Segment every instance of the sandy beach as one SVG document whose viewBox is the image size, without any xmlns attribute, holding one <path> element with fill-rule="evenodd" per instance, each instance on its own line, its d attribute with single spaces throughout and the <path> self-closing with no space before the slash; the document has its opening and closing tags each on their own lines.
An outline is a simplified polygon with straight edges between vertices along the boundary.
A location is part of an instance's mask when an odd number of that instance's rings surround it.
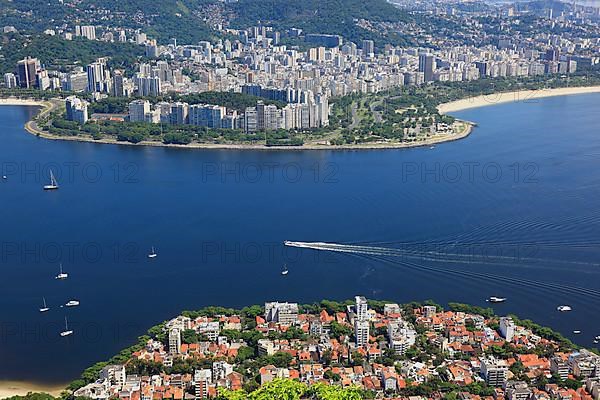
<svg viewBox="0 0 600 400">
<path fill-rule="evenodd" d="M 433 136 L 417 142 L 379 142 L 348 145 L 330 145 L 322 143 L 307 143 L 302 146 L 291 146 L 269 147 L 264 145 L 191 143 L 186 145 L 172 144 L 167 144 L 157 141 L 144 141 L 137 143 L 132 143 L 109 138 L 95 139 L 90 136 L 59 136 L 50 134 L 40 129 L 33 119 L 26 123 L 24 128 L 29 133 L 48 140 L 64 140 L 69 141 L 132 146 L 144 146 L 165 147 L 187 149 L 212 149 L 235 150 L 252 150 L 281 151 L 318 150 L 389 149 L 429 146 L 445 142 L 458 140 L 467 137 L 472 131 L 474 124 L 466 122 L 460 131 L 452 135 L 445 135 Z M 0 99 L 0 105 L 19 105 L 38 106 L 42 107 L 38 116 L 46 114 L 54 110 L 58 105 L 58 101 L 42 101 L 11 98 Z"/>
<path fill-rule="evenodd" d="M 263 145 L 191 143 L 187 145 L 167 144 L 157 141 L 143 141 L 136 144 L 118 141 L 112 138 L 104 138 L 96 141 L 90 136 L 75 136 L 69 137 L 52 135 L 39 129 L 34 121 L 28 121 L 25 126 L 26 131 L 39 137 L 52 140 L 63 140 L 104 144 L 136 146 L 149 146 L 194 149 L 210 149 L 287 151 L 294 150 L 335 150 L 368 149 L 389 149 L 428 146 L 461 139 L 469 135 L 473 130 L 474 124 L 466 122 L 466 129 L 453 135 L 434 136 L 420 142 L 383 142 L 336 146 L 319 143 L 307 143 L 302 146 L 278 147 L 268 147 Z M 525 90 L 509 92 L 502 92 L 468 98 L 442 104 L 437 107 L 440 113 L 445 114 L 467 109 L 482 107 L 511 102 L 530 103 L 534 102 L 538 99 L 548 97 L 595 93 L 600 93 L 600 86 L 589 86 L 587 87 L 576 87 L 549 89 Z M 42 106 L 40 114 L 45 114 L 50 112 L 59 105 L 54 101 L 44 101 L 29 99 L 5 98 L 0 100 L 0 105 L 17 105 Z"/>
<path fill-rule="evenodd" d="M 502 92 L 463 99 L 439 105 L 438 109 L 440 113 L 449 113 L 462 110 L 487 106 L 511 102 L 530 103 L 534 102 L 538 99 L 548 97 L 595 93 L 600 93 L 600 86 L 590 86 L 588 87 L 576 87 L 549 89 L 526 90 L 509 92 Z"/>
<path fill-rule="evenodd" d="M 474 125 L 465 121 L 465 125 L 461 131 L 452 135 L 445 135 L 433 136 L 417 142 L 378 142 L 347 145 L 332 145 L 313 143 L 304 144 L 303 146 L 288 146 L 270 147 L 262 145 L 240 144 L 221 144 L 199 143 L 191 143 L 186 145 L 180 144 L 167 144 L 157 141 L 144 141 L 137 143 L 132 143 L 124 141 L 118 141 L 112 138 L 105 138 L 96 140 L 89 136 L 57 136 L 42 132 L 32 129 L 30 125 L 26 125 L 26 130 L 30 133 L 42 138 L 52 140 L 59 140 L 117 145 L 134 146 L 140 147 L 145 146 L 162 147 L 184 149 L 210 149 L 233 150 L 249 150 L 282 151 L 323 150 L 383 149 L 404 148 L 426 146 L 462 139 L 470 134 Z"/>
<path fill-rule="evenodd" d="M 0 381 L 0 399 L 2 399 L 18 395 L 25 395 L 30 392 L 42 392 L 57 396 L 63 391 L 66 386 L 66 384 L 61 385 L 41 384 L 29 382 L 15 381 Z"/>
<path fill-rule="evenodd" d="M 11 97 L 7 97 L 9 98 L 0 98 L 0 105 L 15 106 L 43 106 L 47 103 L 46 102 L 41 100 L 27 99 L 23 99 Z"/>
</svg>

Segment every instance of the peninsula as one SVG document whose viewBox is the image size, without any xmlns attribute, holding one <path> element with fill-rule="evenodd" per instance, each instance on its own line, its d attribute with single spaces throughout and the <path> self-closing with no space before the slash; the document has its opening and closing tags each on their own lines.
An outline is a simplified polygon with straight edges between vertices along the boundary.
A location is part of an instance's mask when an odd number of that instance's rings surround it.
<svg viewBox="0 0 600 400">
<path fill-rule="evenodd" d="M 487 397 L 511 394 L 516 391 L 534 396 L 568 396 L 585 399 L 600 388 L 600 357 L 598 353 L 579 348 L 558 333 L 512 315 L 498 317 L 492 309 L 450 302 L 448 310 L 432 302 L 400 304 L 357 297 L 353 300 L 344 302 L 326 301 L 303 305 L 291 302 L 269 302 L 237 310 L 220 307 L 209 307 L 196 311 L 187 311 L 150 329 L 137 343 L 109 360 L 90 367 L 66 389 L 63 397 L 106 399 L 112 398 L 133 399 L 145 396 L 163 399 L 261 399 L 266 397 L 274 399 L 328 399 L 403 398 L 416 395 L 420 398 L 460 398 L 465 395 Z"/>
</svg>

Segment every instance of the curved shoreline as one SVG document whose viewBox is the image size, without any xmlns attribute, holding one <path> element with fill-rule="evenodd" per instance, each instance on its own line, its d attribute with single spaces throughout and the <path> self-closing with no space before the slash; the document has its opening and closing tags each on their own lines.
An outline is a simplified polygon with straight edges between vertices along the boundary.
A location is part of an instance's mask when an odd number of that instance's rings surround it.
<svg viewBox="0 0 600 400">
<path fill-rule="evenodd" d="M 436 107 L 441 114 L 446 114 L 458 111 L 475 108 L 483 107 L 512 102 L 519 103 L 535 103 L 538 99 L 550 97 L 575 95 L 595 93 L 600 93 L 600 86 L 583 86 L 579 87 L 571 87 L 547 89 L 524 90 L 508 92 L 497 92 L 492 94 L 476 96 L 441 104 Z"/>
<path fill-rule="evenodd" d="M 9 381 L 0 381 L 0 399 L 3 399 L 14 396 L 23 396 L 29 393 L 47 393 L 55 397 L 60 395 L 65 389 L 68 384 L 48 384 L 24 381 Z"/>
<path fill-rule="evenodd" d="M 35 119 L 28 121 L 25 125 L 25 130 L 34 135 L 45 139 L 132 146 L 150 146 L 183 149 L 238 150 L 292 151 L 313 150 L 362 150 L 399 149 L 428 146 L 462 139 L 472 133 L 475 124 L 468 121 L 459 121 L 466 125 L 462 131 L 453 135 L 443 135 L 435 136 L 419 142 L 388 143 L 384 142 L 347 145 L 331 145 L 315 143 L 304 144 L 303 146 L 272 146 L 245 144 L 225 144 L 191 143 L 186 145 L 174 144 L 167 144 L 157 141 L 144 141 L 137 143 L 118 141 L 112 138 L 95 140 L 90 136 L 60 136 L 49 134 L 38 128 Z M 580 87 L 572 87 L 548 89 L 524 90 L 508 92 L 501 92 L 462 99 L 438 105 L 437 108 L 441 115 L 468 109 L 476 108 L 512 102 L 529 103 L 535 102 L 541 98 L 596 93 L 600 93 L 600 86 L 584 86 Z M 58 105 L 56 101 L 50 100 L 21 99 L 14 98 L 0 98 L 0 105 L 25 106 L 38 106 L 42 108 L 35 118 L 53 111 Z"/>
<path fill-rule="evenodd" d="M 418 142 L 390 143 L 368 143 L 349 145 L 306 144 L 302 146 L 272 146 L 244 144 L 223 144 L 191 143 L 186 145 L 180 144 L 167 144 L 157 141 L 145 141 L 134 143 L 112 139 L 94 139 L 90 136 L 60 136 L 49 134 L 38 128 L 35 120 L 29 120 L 24 127 L 27 132 L 38 137 L 50 140 L 56 140 L 80 142 L 132 146 L 147 146 L 184 149 L 235 150 L 293 151 L 312 150 L 362 150 L 395 149 L 421 147 L 459 140 L 465 138 L 472 132 L 474 124 L 466 121 L 461 121 L 464 125 L 462 131 L 452 135 L 444 135 L 434 136 Z M 56 108 L 56 102 L 30 99 L 5 98 L 0 100 L 0 105 L 21 106 L 37 106 L 42 108 L 35 118 L 48 113 Z"/>
</svg>

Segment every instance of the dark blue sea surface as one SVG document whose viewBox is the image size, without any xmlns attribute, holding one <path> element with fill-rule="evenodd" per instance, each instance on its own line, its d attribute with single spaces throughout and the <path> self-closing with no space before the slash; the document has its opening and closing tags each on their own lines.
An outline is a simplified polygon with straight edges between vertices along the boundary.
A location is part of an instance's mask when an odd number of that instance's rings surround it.
<svg viewBox="0 0 600 400">
<path fill-rule="evenodd" d="M 513 313 L 558 330 L 581 345 L 593 346 L 592 339 L 600 332 L 600 94 L 548 98 L 529 103 L 509 103 L 454 113 L 479 125 L 467 139 L 429 147 L 395 150 L 329 151 L 253 151 L 169 149 L 44 140 L 26 133 L 22 126 L 36 111 L 30 107 L 0 107 L 0 166 L 6 178 L 0 181 L 0 378 L 62 383 L 77 377 L 87 365 L 106 359 L 134 341 L 149 327 L 186 310 L 211 305 L 238 307 L 274 300 L 310 302 L 326 299 L 348 299 L 357 294 L 399 302 L 432 299 L 442 304 L 454 301 L 486 306 L 489 295 L 509 298 L 505 304 L 492 305 L 499 314 Z M 283 240 L 340 244 L 335 252 L 283 246 Z M 45 192 L 51 169 L 61 185 L 59 191 Z M 66 316 L 75 334 L 68 339 L 58 337 Z M 70 278 L 61 282 L 54 279 L 61 262 Z M 59 306 L 71 299 L 80 299 L 80 307 L 68 309 Z M 557 305 L 571 305 L 572 313 L 558 313 Z M 44 296 L 51 311 L 38 313 Z M 146 257 L 154 245 L 159 256 L 154 259 Z M 288 264 L 289 275 L 281 276 L 282 264 Z"/>
</svg>

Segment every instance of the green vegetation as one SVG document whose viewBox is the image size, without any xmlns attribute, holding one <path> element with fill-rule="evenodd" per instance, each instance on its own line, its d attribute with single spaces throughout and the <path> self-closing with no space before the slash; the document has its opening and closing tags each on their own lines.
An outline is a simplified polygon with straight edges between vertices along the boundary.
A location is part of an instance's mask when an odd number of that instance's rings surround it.
<svg viewBox="0 0 600 400">
<path fill-rule="evenodd" d="M 302 1 L 270 0 L 265 3 L 248 0 L 224 3 L 213 0 L 165 0 L 161 1 L 139 0 L 82 0 L 77 7 L 70 7 L 58 0 L 32 0 L 25 2 L 17 2 L 2 0 L 0 4 L 0 25 L 13 25 L 20 30 L 34 30 L 39 32 L 56 25 L 55 21 L 63 21 L 72 26 L 76 24 L 97 24 L 96 17 L 85 10 L 111 10 L 109 19 L 101 23 L 110 27 L 119 27 L 139 29 L 163 43 L 175 37 L 179 43 L 194 44 L 201 40 L 212 40 L 223 36 L 209 26 L 210 20 L 219 13 L 223 15 L 233 15 L 233 26 L 243 28 L 260 24 L 270 25 L 281 31 L 294 27 L 300 28 L 309 33 L 325 33 L 342 35 L 346 39 L 359 43 L 364 39 L 373 39 L 380 48 L 387 43 L 398 44 L 407 44 L 406 40 L 395 31 L 382 33 L 361 27 L 357 24 L 357 20 L 364 19 L 374 23 L 386 22 L 393 23 L 414 21 L 409 15 L 383 0 L 314 0 Z"/>
<path fill-rule="evenodd" d="M 478 314 L 483 316 L 486 318 L 491 318 L 496 317 L 494 310 L 491 308 L 484 308 L 461 303 L 456 303 L 452 302 L 448 304 L 451 310 L 457 312 L 461 312 L 474 314 Z"/>
<path fill-rule="evenodd" d="M 502 92 L 523 91 L 524 95 L 514 101 L 528 101 L 529 90 L 541 90 L 555 88 L 600 85 L 600 70 L 596 69 L 563 77 L 556 75 L 542 75 L 529 77 L 490 78 L 461 82 L 437 82 L 427 85 L 399 87 L 381 93 L 360 96 L 356 94 L 333 100 L 330 122 L 330 129 L 337 129 L 338 136 L 331 141 L 335 144 L 358 144 L 385 140 L 389 141 L 416 142 L 429 136 L 429 126 L 435 123 L 451 124 L 456 120 L 452 117 L 440 114 L 437 108 L 440 104 L 456 100 L 483 95 L 489 95 L 489 100 L 492 104 Z"/>
<path fill-rule="evenodd" d="M 28 56 L 39 58 L 41 63 L 50 69 L 65 71 L 65 67 L 72 65 L 85 66 L 100 57 L 109 57 L 108 65 L 112 68 L 118 68 L 130 70 L 133 66 L 144 55 L 144 48 L 128 43 L 114 43 L 76 38 L 72 40 L 65 40 L 59 37 L 40 34 L 25 36 L 15 33 L 2 35 L 2 46 L 0 53 L 3 57 L 0 58 L 0 73 L 14 72 L 18 61 Z"/>
<path fill-rule="evenodd" d="M 240 130 L 234 129 L 214 129 L 190 125 L 180 125 L 120 122 L 112 121 L 99 121 L 82 125 L 76 122 L 66 120 L 60 115 L 55 114 L 47 124 L 43 126 L 44 131 L 56 136 L 84 136 L 91 137 L 95 140 L 107 139 L 136 144 L 145 141 L 161 142 L 165 144 L 173 144 L 186 145 L 191 143 L 210 144 L 265 144 L 269 146 L 301 146 L 303 142 L 302 138 L 298 137 L 295 132 L 279 130 L 279 131 L 260 132 L 256 134 L 247 134 Z"/>
<path fill-rule="evenodd" d="M 345 388 L 320 384 L 309 386 L 303 383 L 287 379 L 277 379 L 266 384 L 255 390 L 248 392 L 243 390 L 231 391 L 224 389 L 219 392 L 218 400 L 298 400 L 308 398 L 318 400 L 359 400 L 367 398 L 371 398 L 372 395 L 356 387 L 351 387 Z"/>
<path fill-rule="evenodd" d="M 280 108 L 285 106 L 285 103 L 245 94 L 233 92 L 204 92 L 198 93 L 183 95 L 172 93 L 156 97 L 137 97 L 133 98 L 115 97 L 108 97 L 91 103 L 88 112 L 96 113 L 124 114 L 128 112 L 128 104 L 135 99 L 144 99 L 149 101 L 154 104 L 161 101 L 172 102 L 185 102 L 191 105 L 196 104 L 213 104 L 227 107 L 228 110 L 235 110 L 242 113 L 246 107 L 255 107 L 258 101 L 263 101 L 266 105 L 273 104 Z"/>
<path fill-rule="evenodd" d="M 247 344 L 240 348 L 236 357 L 228 361 L 237 363 L 236 371 L 242 373 L 247 380 L 243 390 L 236 391 L 220 390 L 219 399 L 297 399 L 301 398 L 343 400 L 373 398 L 374 393 L 352 387 L 346 388 L 318 384 L 310 386 L 291 380 L 276 380 L 259 388 L 259 369 L 264 366 L 290 367 L 294 359 L 288 352 L 277 352 L 270 356 L 258 356 L 258 341 L 266 336 L 255 329 L 255 317 L 264 313 L 264 307 L 254 305 L 240 310 L 220 307 L 207 307 L 194 311 L 185 311 L 181 314 L 194 319 L 201 316 L 212 318 L 222 315 L 240 315 L 242 330 L 223 330 L 220 334 L 232 340 L 242 340 Z M 127 373 L 146 375 L 164 373 L 193 373 L 194 369 L 209 368 L 213 360 L 209 358 L 203 359 L 175 360 L 172 367 L 149 361 L 131 360 L 132 353 L 139 350 L 152 338 L 166 344 L 165 326 L 164 322 L 149 329 L 146 335 L 139 337 L 136 343 L 105 362 L 100 362 L 85 370 L 80 379 L 73 381 L 67 389 L 74 390 L 97 379 L 100 371 L 106 365 L 127 362 Z M 422 329 L 417 329 L 418 335 L 416 344 L 400 357 L 392 351 L 386 351 L 378 361 L 389 366 L 400 360 L 409 359 L 426 363 L 430 361 L 439 368 L 443 378 L 443 369 L 440 365 L 447 355 L 441 352 L 438 346 L 429 343 Z M 409 385 L 400 391 L 401 396 L 428 396 L 435 392 L 444 392 L 450 398 L 463 390 L 476 395 L 489 396 L 494 390 L 483 383 L 475 383 L 462 387 L 435 377 L 420 385 Z M 502 358 L 515 357 L 519 354 L 537 354 L 548 358 L 556 349 L 538 347 L 529 350 L 506 342 L 503 346 L 493 346 L 488 352 Z M 324 300 L 319 303 L 301 306 L 302 312 L 319 313 L 322 305 L 332 314 L 343 311 L 350 300 L 341 302 Z M 425 305 L 434 305 L 442 312 L 442 307 L 429 300 L 422 303 L 414 302 L 400 306 L 405 320 L 414 320 L 414 310 Z M 271 333 L 267 336 L 271 339 L 310 339 L 301 329 L 292 327 L 287 332 Z M 522 321 L 513 316 L 517 323 L 549 338 L 562 338 L 559 334 L 526 320 Z M 490 318 L 496 317 L 486 309 L 459 303 L 449 303 L 451 310 L 477 314 L 481 312 Z M 352 335 L 352 329 L 332 321 L 330 328 L 333 336 Z M 191 331 L 183 331 L 182 342 L 189 343 L 207 339 Z M 581 386 L 581 382 L 576 380 L 561 381 L 556 376 L 547 382 L 575 388 Z M 322 355 L 324 364 L 328 366 L 342 366 L 338 360 L 332 360 L 330 352 Z M 352 365 L 363 365 L 364 357 L 356 350 L 352 355 Z M 522 366 L 517 363 L 511 367 L 511 371 L 521 378 L 526 379 Z M 381 308 L 387 302 L 377 301 L 373 306 Z M 52 400 L 51 397 L 37 397 L 30 400 Z M 574 346 L 569 347 L 565 341 L 565 347 L 559 350 L 573 350 Z M 332 371 L 328 376 L 332 381 L 337 379 Z M 385 332 L 375 331 L 376 336 Z"/>
<path fill-rule="evenodd" d="M 18 1 L 0 0 L 0 25 L 11 25 L 20 30 L 33 30 L 39 32 L 52 27 L 59 21 L 66 22 L 72 27 L 77 24 L 98 24 L 97 14 L 90 13 L 89 10 L 110 10 L 108 20 L 102 21 L 102 25 L 113 27 L 121 27 L 141 30 L 163 42 L 175 37 L 181 43 L 194 44 L 201 40 L 210 40 L 218 36 L 206 23 L 198 12 L 207 5 L 217 3 L 210 0 L 165 0 L 161 1 L 139 0 L 83 0 L 74 7 L 67 2 L 63 2 L 59 0 L 38 0 Z M 97 32 L 98 37 L 102 32 Z"/>
<path fill-rule="evenodd" d="M 55 397 L 52 396 L 46 393 L 28 393 L 27 395 L 21 396 L 14 396 L 5 398 L 4 400 L 55 400 Z"/>
<path fill-rule="evenodd" d="M 437 108 L 441 103 L 481 95 L 490 95 L 490 103 L 507 91 L 524 92 L 516 101 L 528 101 L 531 91 L 552 88 L 600 85 L 600 69 L 565 77 L 546 75 L 523 78 L 508 78 L 486 79 L 463 82 L 438 82 L 428 85 L 400 87 L 384 92 L 362 96 L 355 94 L 333 100 L 329 127 L 300 131 L 279 130 L 249 134 L 233 129 L 212 129 L 189 125 L 150 124 L 107 121 L 91 121 L 83 126 L 64 120 L 60 112 L 56 112 L 51 115 L 48 122 L 38 121 L 43 130 L 58 136 L 87 136 L 96 140 L 107 139 L 137 143 L 148 140 L 170 144 L 186 145 L 193 143 L 218 145 L 229 144 L 249 144 L 265 146 L 298 146 L 317 141 L 327 141 L 334 145 L 353 145 L 367 143 L 419 143 L 433 136 L 456 134 L 461 127 L 452 116 L 440 114 Z M 189 95 L 172 94 L 148 99 L 153 102 L 164 101 L 184 101 L 190 103 L 209 103 L 222 105 L 241 111 L 262 99 L 268 104 L 284 105 L 283 104 L 243 94 L 230 92 L 207 92 Z M 107 98 L 91 104 L 89 111 L 104 113 L 125 113 L 130 98 Z M 19 91 L 3 91 L 0 95 L 19 94 Z"/>
<path fill-rule="evenodd" d="M 408 45 L 407 41 L 397 33 L 391 32 L 385 37 L 380 33 L 357 26 L 357 20 L 363 19 L 375 22 L 407 22 L 412 20 L 410 16 L 384 0 L 267 0 L 263 2 L 258 2 L 251 0 L 241 0 L 230 5 L 237 16 L 232 23 L 238 27 L 246 27 L 254 25 L 259 21 L 278 30 L 285 30 L 293 27 L 300 28 L 306 33 L 313 33 L 334 34 L 342 36 L 346 40 L 353 41 L 360 46 L 362 40 L 370 39 L 375 41 L 377 47 L 382 48 L 385 44 Z"/>
</svg>

